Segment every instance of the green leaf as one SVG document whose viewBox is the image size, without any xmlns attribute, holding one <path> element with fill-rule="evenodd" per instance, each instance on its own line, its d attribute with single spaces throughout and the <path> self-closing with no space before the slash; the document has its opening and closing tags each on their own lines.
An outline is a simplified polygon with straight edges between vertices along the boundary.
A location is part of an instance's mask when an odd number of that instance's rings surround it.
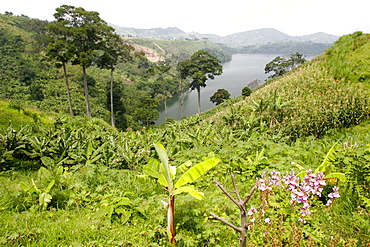
<svg viewBox="0 0 370 247">
<path fill-rule="evenodd" d="M 107 210 L 108 209 L 104 208 L 102 209 L 95 214 L 96 217 L 102 217 L 106 215 L 107 214 Z"/>
<path fill-rule="evenodd" d="M 160 159 L 164 169 L 164 177 L 167 183 L 168 190 L 171 192 L 172 190 L 173 192 L 173 184 L 171 178 L 171 174 L 170 167 L 168 163 L 168 156 L 166 151 L 162 144 L 158 143 L 159 142 L 154 142 L 154 145 Z"/>
<path fill-rule="evenodd" d="M 54 178 L 53 180 L 51 180 L 48 186 L 45 190 L 46 193 L 49 193 L 51 188 L 52 188 L 55 183 L 55 182 Z"/>
<path fill-rule="evenodd" d="M 190 160 L 186 162 L 178 167 L 178 169 L 182 172 L 183 172 L 187 169 L 192 165 L 192 163 Z"/>
<path fill-rule="evenodd" d="M 88 141 L 85 151 L 85 155 L 87 159 L 89 159 L 93 151 L 92 145 L 91 141 Z"/>
<path fill-rule="evenodd" d="M 330 174 L 333 170 L 334 169 L 334 165 L 331 162 L 335 160 L 335 154 L 339 146 L 338 142 L 337 144 L 336 142 L 330 149 L 326 155 L 323 161 L 320 166 L 316 169 L 315 173 L 319 172 L 323 172 L 326 175 Z"/>
<path fill-rule="evenodd" d="M 123 197 L 119 199 L 121 200 L 114 206 L 125 205 L 130 205 L 131 204 L 131 200 L 130 199 L 126 197 Z"/>
<path fill-rule="evenodd" d="M 220 159 L 216 157 L 214 157 L 202 162 L 197 164 L 184 173 L 177 181 L 175 185 L 175 188 L 179 188 L 184 185 L 188 183 L 192 183 L 193 182 L 201 176 L 207 171 L 217 165 L 220 161 Z"/>
<path fill-rule="evenodd" d="M 51 202 L 52 196 L 49 194 L 44 192 L 40 194 L 39 198 L 39 202 L 40 208 L 41 206 L 44 211 L 46 209 L 49 202 Z"/>
<path fill-rule="evenodd" d="M 298 168 L 300 171 L 305 171 L 305 168 L 301 165 L 295 162 L 291 162 L 291 164 Z"/>
<path fill-rule="evenodd" d="M 185 186 L 175 189 L 174 194 L 175 195 L 183 193 L 188 193 L 194 197 L 195 198 L 199 200 L 200 200 L 204 197 L 204 193 L 198 191 L 192 186 Z"/>
<path fill-rule="evenodd" d="M 346 182 L 346 175 L 343 173 L 332 173 L 328 174 L 326 177 L 325 175 L 325 179 L 332 178 L 337 178 L 339 180 L 343 182 Z"/>
<path fill-rule="evenodd" d="M 122 224 L 124 224 L 128 221 L 131 216 L 132 212 L 131 210 L 127 210 L 120 208 L 116 208 L 115 211 L 117 214 L 121 214 L 121 220 Z"/>
<path fill-rule="evenodd" d="M 20 185 L 21 189 L 25 191 L 26 192 L 28 192 L 33 193 L 29 190 L 33 187 L 31 187 L 27 185 L 23 182 L 21 182 Z"/>
<path fill-rule="evenodd" d="M 144 174 L 158 179 L 160 176 L 160 171 L 159 167 L 160 163 L 159 161 L 153 158 L 151 158 L 147 161 L 149 162 L 143 167 L 143 170 Z"/>
<path fill-rule="evenodd" d="M 305 176 L 306 175 L 306 171 L 302 171 L 300 172 L 296 175 L 296 176 L 300 178 L 301 179 L 303 179 Z"/>
<path fill-rule="evenodd" d="M 40 158 L 42 159 L 41 160 L 44 165 L 49 168 L 52 167 L 53 167 L 54 163 L 54 160 L 49 157 L 45 156 L 44 156 Z"/>
</svg>

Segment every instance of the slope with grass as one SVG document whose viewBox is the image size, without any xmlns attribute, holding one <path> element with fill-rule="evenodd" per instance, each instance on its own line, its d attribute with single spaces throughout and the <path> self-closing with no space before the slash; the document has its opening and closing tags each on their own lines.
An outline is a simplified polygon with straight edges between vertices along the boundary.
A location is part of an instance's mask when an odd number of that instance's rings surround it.
<svg viewBox="0 0 370 247">
<path fill-rule="evenodd" d="M 231 105 L 229 109 L 217 113 L 209 118 L 222 125 L 226 123 L 235 128 L 244 128 L 243 124 L 251 113 L 255 115 L 255 120 L 268 126 L 271 131 L 296 138 L 310 135 L 321 136 L 329 130 L 335 128 L 347 127 L 358 124 L 369 117 L 370 111 L 370 86 L 368 74 L 370 51 L 370 35 L 359 33 L 341 37 L 330 50 L 329 48 L 325 53 L 302 65 L 289 74 L 270 82 L 235 105 Z"/>
<path fill-rule="evenodd" d="M 239 234 L 220 222 L 212 219 L 211 212 L 236 225 L 240 224 L 237 207 L 227 201 L 226 196 L 213 185 L 214 179 L 226 186 L 227 190 L 236 190 L 229 174 L 234 173 L 238 192 L 246 196 L 264 172 L 277 171 L 284 174 L 292 170 L 299 171 L 298 167 L 314 170 L 323 164 L 328 168 L 327 172 L 345 174 L 346 180 L 328 180 L 321 197 L 312 203 L 310 215 L 305 215 L 306 223 L 299 222 L 301 204 L 291 206 L 290 195 L 285 191 L 275 191 L 269 195 L 269 203 L 264 206 L 264 215 L 248 216 L 249 228 L 247 234 L 248 246 L 364 246 L 370 245 L 370 200 L 369 185 L 370 144 L 368 97 L 368 82 L 352 73 L 360 75 L 365 72 L 368 55 L 368 36 L 357 33 L 342 38 L 328 51 L 313 61 L 255 91 L 246 99 L 238 102 L 232 101 L 221 104 L 211 112 L 193 116 L 180 121 L 167 121 L 161 125 L 136 131 L 118 132 L 96 119 L 73 118 L 61 117 L 51 124 L 27 124 L 19 131 L 8 128 L 0 128 L 0 244 L 6 246 L 169 246 L 166 234 L 166 212 L 160 200 L 165 200 L 167 191 L 152 178 L 148 164 L 149 158 L 158 158 L 153 145 L 154 140 L 166 146 L 170 164 L 178 168 L 178 178 L 192 165 L 214 156 L 221 158 L 221 162 L 191 185 L 206 195 L 200 201 L 183 194 L 176 195 L 176 208 L 175 215 L 177 246 L 237 246 Z M 248 209 L 259 208 L 266 193 L 258 190 L 248 203 Z M 348 59 L 351 65 L 346 77 L 335 76 L 335 64 L 346 66 L 341 59 Z M 340 197 L 329 207 L 325 206 L 334 185 L 339 187 Z M 362 44 L 354 46 L 360 39 Z"/>
</svg>

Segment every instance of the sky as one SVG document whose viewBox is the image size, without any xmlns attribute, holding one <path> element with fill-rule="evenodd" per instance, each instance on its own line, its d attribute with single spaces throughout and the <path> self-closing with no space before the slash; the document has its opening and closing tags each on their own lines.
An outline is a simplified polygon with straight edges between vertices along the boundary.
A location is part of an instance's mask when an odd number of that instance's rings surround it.
<svg viewBox="0 0 370 247">
<path fill-rule="evenodd" d="M 120 27 L 141 28 L 159 28 L 176 27 L 186 32 L 195 32 L 205 34 L 216 34 L 222 36 L 263 28 L 273 28 L 292 36 L 297 36 L 323 32 L 339 36 L 359 31 L 370 34 L 370 17 L 369 13 L 370 1 L 366 0 L 247 0 L 188 0 L 184 1 L 166 0 L 1 0 L 0 13 L 11 12 L 15 15 L 22 15 L 43 20 L 53 21 L 56 8 L 65 4 L 83 8 L 88 11 L 98 11 L 102 20 Z"/>
</svg>

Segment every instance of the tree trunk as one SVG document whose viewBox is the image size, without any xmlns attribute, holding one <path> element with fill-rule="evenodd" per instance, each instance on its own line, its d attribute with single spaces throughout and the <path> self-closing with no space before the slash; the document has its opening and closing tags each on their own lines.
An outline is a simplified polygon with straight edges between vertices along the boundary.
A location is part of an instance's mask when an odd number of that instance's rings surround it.
<svg viewBox="0 0 370 247">
<path fill-rule="evenodd" d="M 243 209 L 240 213 L 241 219 L 240 236 L 239 241 L 240 247 L 245 247 L 246 245 L 246 241 L 247 223 L 247 218 L 245 208 L 244 206 Z"/>
<path fill-rule="evenodd" d="M 165 120 L 169 119 L 168 118 L 167 105 L 167 97 L 165 93 L 164 98 L 164 106 L 165 116 Z"/>
<path fill-rule="evenodd" d="M 169 241 L 171 244 L 175 244 L 176 242 L 175 235 L 175 227 L 174 214 L 175 204 L 174 206 L 175 198 L 173 194 L 170 194 L 169 196 L 169 200 L 167 216 L 167 222 L 168 220 L 167 228 L 167 232 L 169 240 Z"/>
<path fill-rule="evenodd" d="M 181 114 L 181 120 L 184 116 L 184 104 L 185 94 L 183 91 L 181 94 L 180 100 Z"/>
<path fill-rule="evenodd" d="M 69 87 L 69 83 L 67 74 L 66 69 L 66 64 L 64 63 L 62 63 L 64 75 L 66 86 L 68 99 L 69 107 L 70 112 L 71 116 L 74 116 L 74 114 L 72 106 L 70 91 Z"/>
<path fill-rule="evenodd" d="M 111 74 L 110 91 L 110 102 L 111 108 L 110 106 L 111 110 L 111 121 L 112 127 L 115 127 L 115 119 L 114 106 L 113 102 L 114 104 L 113 95 L 113 82 L 114 84 L 113 72 L 115 71 L 111 70 Z"/>
<path fill-rule="evenodd" d="M 87 117 L 91 117 L 90 103 L 89 98 L 88 89 L 86 73 L 86 66 L 84 65 L 82 66 L 83 70 L 84 87 L 85 99 L 86 103 L 86 107 Z"/>
<path fill-rule="evenodd" d="M 198 98 L 198 114 L 202 113 L 201 112 L 201 108 L 200 97 L 200 87 L 197 88 Z"/>
</svg>

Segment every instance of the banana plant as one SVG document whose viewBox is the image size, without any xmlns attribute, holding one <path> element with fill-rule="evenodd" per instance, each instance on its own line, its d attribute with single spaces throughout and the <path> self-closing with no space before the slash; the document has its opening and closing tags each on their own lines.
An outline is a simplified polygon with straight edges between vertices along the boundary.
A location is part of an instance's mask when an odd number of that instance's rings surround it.
<svg viewBox="0 0 370 247">
<path fill-rule="evenodd" d="M 48 205 L 51 201 L 52 200 L 52 196 L 50 195 L 50 191 L 53 186 L 55 182 L 55 180 L 54 179 L 50 181 L 49 185 L 44 189 L 41 189 L 37 187 L 33 179 L 31 179 L 32 185 L 30 186 L 22 182 L 20 183 L 20 187 L 26 192 L 30 195 L 34 194 L 38 195 L 39 199 L 39 208 L 45 211 Z"/>
<path fill-rule="evenodd" d="M 325 178 L 330 184 L 334 184 L 338 182 L 339 181 L 345 182 L 346 178 L 345 173 L 336 172 L 332 172 L 335 170 L 335 165 L 331 162 L 335 161 L 336 157 L 336 153 L 339 147 L 339 143 L 335 143 L 330 149 L 325 156 L 322 162 L 316 169 L 314 173 L 320 172 L 324 172 Z M 306 170 L 303 166 L 294 162 L 291 163 L 297 167 L 297 168 L 301 170 L 301 172 L 297 174 L 297 176 L 303 178 L 306 174 L 305 170 Z"/>
<path fill-rule="evenodd" d="M 192 183 L 200 177 L 207 171 L 215 166 L 220 162 L 220 158 L 214 157 L 210 158 L 189 168 L 187 167 L 191 166 L 191 161 L 186 162 L 178 168 L 170 165 L 166 150 L 163 145 L 157 142 L 153 142 L 159 157 L 160 161 L 154 159 L 150 159 L 144 169 L 144 173 L 149 176 L 156 178 L 159 184 L 167 188 L 168 194 L 168 202 L 162 201 L 162 202 L 167 210 L 167 232 L 169 241 L 172 245 L 176 243 L 175 234 L 175 224 L 174 220 L 175 202 L 175 195 L 183 193 L 188 193 L 197 199 L 201 200 L 204 196 L 204 194 L 196 190 L 190 183 Z M 176 170 L 185 171 L 177 180 L 176 178 Z"/>
</svg>

